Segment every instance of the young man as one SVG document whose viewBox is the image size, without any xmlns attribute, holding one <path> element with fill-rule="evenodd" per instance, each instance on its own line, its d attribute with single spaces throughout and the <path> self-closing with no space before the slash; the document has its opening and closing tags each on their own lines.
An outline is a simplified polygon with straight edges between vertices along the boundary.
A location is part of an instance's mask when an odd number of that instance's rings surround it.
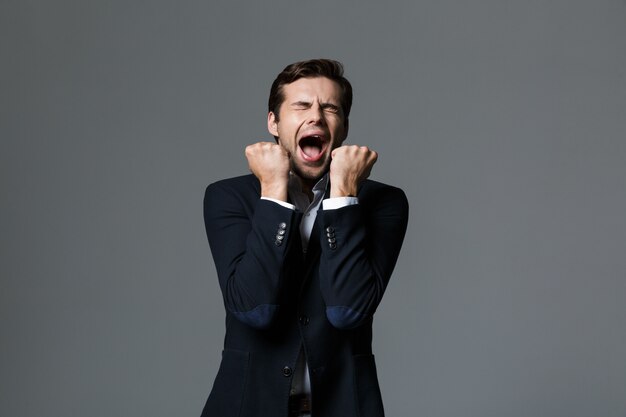
<svg viewBox="0 0 626 417">
<path fill-rule="evenodd" d="M 400 189 L 366 179 L 377 158 L 377 153 L 364 146 L 342 145 L 348 134 L 348 119 L 352 101 L 352 89 L 339 62 L 321 59 L 290 64 L 280 73 L 272 85 L 269 98 L 268 129 L 277 142 L 261 142 L 248 146 L 245 151 L 252 174 L 211 184 L 206 191 L 204 203 L 205 226 L 226 308 L 226 333 L 221 366 L 201 417 L 271 417 L 312 416 L 317 417 L 383 417 L 383 407 L 371 348 L 373 315 L 382 298 L 399 253 L 407 225 L 408 205 L 405 195 Z"/>
</svg>

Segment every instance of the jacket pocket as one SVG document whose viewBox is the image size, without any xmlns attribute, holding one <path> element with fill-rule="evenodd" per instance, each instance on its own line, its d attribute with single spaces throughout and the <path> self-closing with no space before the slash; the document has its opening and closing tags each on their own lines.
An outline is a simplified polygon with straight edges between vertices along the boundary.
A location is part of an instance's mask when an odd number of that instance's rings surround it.
<svg viewBox="0 0 626 417">
<path fill-rule="evenodd" d="M 221 363 L 213 387 L 203 411 L 202 417 L 236 417 L 240 415 L 245 393 L 245 388 L 248 370 L 249 356 L 248 352 L 233 350 L 223 350 Z"/>
<path fill-rule="evenodd" d="M 384 413 L 381 394 L 378 382 L 374 355 L 366 354 L 368 355 L 358 355 L 353 357 L 355 377 L 355 385 L 358 409 L 360 417 L 383 417 Z"/>
</svg>

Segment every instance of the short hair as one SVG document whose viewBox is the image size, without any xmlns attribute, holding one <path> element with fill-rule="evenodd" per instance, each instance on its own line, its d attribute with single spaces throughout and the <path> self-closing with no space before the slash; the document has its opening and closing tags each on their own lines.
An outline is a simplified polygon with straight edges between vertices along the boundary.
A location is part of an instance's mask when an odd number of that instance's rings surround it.
<svg viewBox="0 0 626 417">
<path fill-rule="evenodd" d="M 348 119 L 352 103 L 352 87 L 350 83 L 343 75 L 344 70 L 342 64 L 338 61 L 327 59 L 312 59 L 291 64 L 284 68 L 274 81 L 271 87 L 268 103 L 268 111 L 273 112 L 277 121 L 279 118 L 279 110 L 284 100 L 283 86 L 292 83 L 301 78 L 306 78 L 325 77 L 338 83 L 341 90 L 341 105 L 344 117 L 344 121 Z"/>
</svg>

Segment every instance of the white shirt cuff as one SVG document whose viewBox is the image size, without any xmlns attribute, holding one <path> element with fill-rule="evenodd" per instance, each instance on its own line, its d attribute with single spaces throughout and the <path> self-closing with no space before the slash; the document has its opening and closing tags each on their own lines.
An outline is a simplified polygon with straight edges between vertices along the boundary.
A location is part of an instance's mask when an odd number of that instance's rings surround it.
<svg viewBox="0 0 626 417">
<path fill-rule="evenodd" d="M 335 197 L 333 198 L 329 198 L 322 201 L 322 206 L 323 210 L 332 210 L 337 209 L 348 206 L 358 204 L 358 197 Z"/>
<path fill-rule="evenodd" d="M 262 200 L 266 200 L 274 202 L 284 207 L 289 209 L 294 210 L 296 209 L 295 205 L 279 200 L 273 198 L 265 197 L 261 197 Z"/>
</svg>

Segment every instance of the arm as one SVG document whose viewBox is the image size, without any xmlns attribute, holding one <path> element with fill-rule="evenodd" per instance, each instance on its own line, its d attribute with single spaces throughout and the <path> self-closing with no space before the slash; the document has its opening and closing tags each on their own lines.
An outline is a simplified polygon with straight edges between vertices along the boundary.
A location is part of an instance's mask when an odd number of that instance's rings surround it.
<svg viewBox="0 0 626 417">
<path fill-rule="evenodd" d="M 404 194 L 400 189 L 390 187 L 375 197 L 371 207 L 366 206 L 363 201 L 356 205 L 321 212 L 321 233 L 322 253 L 320 263 L 321 291 L 326 304 L 326 311 L 328 319 L 335 327 L 344 329 L 356 327 L 371 319 L 382 298 L 396 263 L 405 234 L 408 218 L 408 203 Z M 327 230 L 332 230 L 334 244 L 330 244 Z"/>
<path fill-rule="evenodd" d="M 357 327 L 371 319 L 381 300 L 397 260 L 405 233 L 408 220 L 408 202 L 403 192 L 397 188 L 371 182 L 364 184 L 359 193 L 359 204 L 332 210 L 323 210 L 320 214 L 321 235 L 320 239 L 322 250 L 320 262 L 320 289 L 326 305 L 327 318 L 336 328 L 347 329 Z M 355 195 L 357 187 L 369 173 L 378 155 L 365 147 L 352 146 L 336 148 L 331 167 L 331 196 Z"/>
<path fill-rule="evenodd" d="M 287 208 L 278 202 L 286 202 L 289 165 L 288 153 L 281 147 L 270 142 L 260 142 L 246 147 L 246 156 L 251 170 L 259 181 L 260 191 L 248 182 L 219 182 L 208 187 L 204 198 L 204 214 L 206 230 L 217 271 L 225 306 L 232 315 L 244 323 L 257 328 L 266 328 L 270 326 L 277 314 L 279 307 L 279 297 L 283 282 L 285 260 L 291 240 L 292 230 L 297 230 L 298 221 L 293 209 Z M 258 197 L 270 198 L 276 201 L 265 200 Z"/>
<path fill-rule="evenodd" d="M 218 182 L 207 187 L 204 200 L 204 216 L 206 231 L 217 272 L 225 306 L 234 317 L 251 326 L 258 328 L 266 328 L 270 326 L 279 309 L 279 294 L 283 284 L 285 259 L 291 242 L 292 231 L 297 230 L 297 216 L 294 211 L 271 201 L 258 199 L 258 192 L 252 189 L 244 191 L 228 183 Z M 253 198 L 246 199 L 243 193 L 255 193 Z"/>
</svg>

